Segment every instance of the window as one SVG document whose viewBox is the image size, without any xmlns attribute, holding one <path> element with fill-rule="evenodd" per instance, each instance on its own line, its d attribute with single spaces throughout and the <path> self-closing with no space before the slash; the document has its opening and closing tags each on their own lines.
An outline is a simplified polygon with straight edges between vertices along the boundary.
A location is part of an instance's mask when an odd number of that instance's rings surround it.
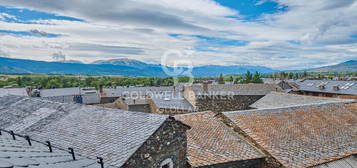
<svg viewBox="0 0 357 168">
<path fill-rule="evenodd" d="M 173 168 L 173 162 L 171 158 L 167 158 L 169 159 L 165 159 L 160 165 L 160 168 Z"/>
</svg>

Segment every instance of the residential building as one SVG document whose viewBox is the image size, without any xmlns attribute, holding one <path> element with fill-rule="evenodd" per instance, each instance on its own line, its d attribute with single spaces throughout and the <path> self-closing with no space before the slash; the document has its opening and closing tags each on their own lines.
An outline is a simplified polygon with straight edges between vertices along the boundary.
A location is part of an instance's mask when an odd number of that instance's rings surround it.
<svg viewBox="0 0 357 168">
<path fill-rule="evenodd" d="M 121 109 L 128 111 L 145 112 L 150 113 L 150 106 L 145 98 L 118 98 L 114 103 L 115 107 Z"/>
<path fill-rule="evenodd" d="M 34 168 L 96 168 L 101 168 L 101 164 L 97 163 L 97 160 L 93 159 L 89 159 L 75 154 L 73 155 L 67 151 L 63 150 L 53 147 L 49 147 L 48 144 L 44 144 L 34 141 L 23 136 L 16 135 L 12 136 L 11 132 L 6 132 L 3 130 L 1 130 L 0 139 L 0 167 L 3 168 L 33 167 Z M 115 168 L 111 166 L 103 163 L 104 168 Z"/>
<path fill-rule="evenodd" d="M 21 135 L 28 135 L 34 140 L 41 142 L 49 141 L 55 146 L 64 149 L 71 147 L 78 155 L 92 159 L 99 157 L 103 158 L 103 162 L 108 165 L 115 167 L 154 167 L 165 168 L 170 167 L 181 168 L 186 167 L 186 152 L 187 148 L 186 131 L 190 127 L 166 115 L 151 114 L 138 112 L 131 112 L 94 106 L 88 106 L 80 104 L 54 102 L 37 98 L 10 96 L 0 97 L 0 128 L 7 130 L 11 130 Z"/>
<path fill-rule="evenodd" d="M 184 88 L 183 95 L 187 101 L 199 111 L 211 111 L 220 112 L 227 111 L 242 110 L 249 109 L 249 106 L 267 94 L 273 91 L 283 91 L 280 87 L 274 84 L 239 84 L 229 85 L 219 84 L 215 85 L 203 84 L 199 85 L 197 84 L 190 86 L 185 86 Z"/>
<path fill-rule="evenodd" d="M 344 102 L 349 103 L 347 102 L 352 102 L 355 100 L 343 99 L 325 97 L 309 96 L 293 94 L 284 93 L 280 92 L 273 92 L 268 94 L 251 105 L 249 106 L 256 109 L 273 108 L 285 107 L 294 106 L 298 106 L 312 104 L 323 103 Z"/>
<path fill-rule="evenodd" d="M 176 119 L 190 126 L 192 128 L 187 131 L 187 138 L 188 147 L 187 152 L 189 165 L 194 168 L 259 168 L 263 167 L 265 161 L 263 153 L 253 146 L 242 136 L 240 136 L 222 122 L 221 122 L 219 117 L 213 112 L 197 112 L 199 113 L 184 114 L 175 116 Z"/>
<path fill-rule="evenodd" d="M 180 92 L 177 94 L 156 94 L 149 97 L 147 101 L 148 101 L 152 113 L 165 114 L 172 115 L 189 113 L 197 111 L 197 109 L 193 106 L 182 96 Z"/>
<path fill-rule="evenodd" d="M 301 81 L 296 81 L 295 83 L 298 87 L 297 89 L 293 89 L 292 92 L 293 93 L 306 95 L 321 96 L 329 97 L 348 98 L 352 98 L 357 99 L 357 82 L 355 81 L 346 81 L 326 80 L 299 80 Z"/>
<path fill-rule="evenodd" d="M 34 93 L 35 97 L 41 97 L 48 100 L 57 102 L 66 103 L 70 103 L 91 104 L 98 104 L 100 103 L 100 99 L 99 94 L 95 88 L 90 87 L 86 88 L 77 87 L 74 87 L 70 88 L 65 88 L 47 89 L 35 90 Z"/>
<path fill-rule="evenodd" d="M 235 130 L 247 138 L 266 154 L 272 167 L 302 168 L 313 167 L 352 168 L 357 167 L 357 163 L 355 155 L 357 154 L 357 103 L 339 103 L 325 103 L 286 107 L 229 112 L 223 113 L 232 124 Z"/>
</svg>

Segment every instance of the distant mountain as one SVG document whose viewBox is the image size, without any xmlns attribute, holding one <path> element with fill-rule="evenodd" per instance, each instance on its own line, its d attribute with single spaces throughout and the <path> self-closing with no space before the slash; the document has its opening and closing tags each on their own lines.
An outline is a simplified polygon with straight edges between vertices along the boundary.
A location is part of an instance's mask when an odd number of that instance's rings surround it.
<svg viewBox="0 0 357 168">
<path fill-rule="evenodd" d="M 152 64 L 148 64 L 137 60 L 125 58 L 123 58 L 121 59 L 102 60 L 98 60 L 93 62 L 92 64 L 106 64 L 117 65 L 133 67 L 140 69 L 152 66 L 155 66 Z"/>
<path fill-rule="evenodd" d="M 356 72 L 357 70 L 357 60 L 351 60 L 339 64 L 328 66 L 321 67 L 319 68 L 310 69 L 307 71 L 316 72 Z"/>
<path fill-rule="evenodd" d="M 102 61 L 97 61 L 91 64 L 84 64 L 80 62 L 71 61 L 70 63 L 58 62 L 50 62 L 18 59 L 6 58 L 0 57 L 0 73 L 26 73 L 49 74 L 72 74 L 76 75 L 80 74 L 83 75 L 107 75 L 130 76 L 140 76 L 161 77 L 165 77 L 168 75 L 162 70 L 161 65 L 155 64 L 148 64 L 140 61 L 128 59 L 121 59 Z M 254 72 L 257 71 L 263 73 L 275 72 L 277 71 L 266 67 L 256 66 L 247 66 L 243 65 L 235 66 L 228 66 L 208 65 L 206 66 L 198 66 L 193 68 L 192 73 L 196 77 L 202 77 L 217 76 L 222 73 L 223 74 L 232 74 L 245 73 L 248 71 Z M 173 71 L 173 67 L 166 67 L 169 71 Z"/>
</svg>

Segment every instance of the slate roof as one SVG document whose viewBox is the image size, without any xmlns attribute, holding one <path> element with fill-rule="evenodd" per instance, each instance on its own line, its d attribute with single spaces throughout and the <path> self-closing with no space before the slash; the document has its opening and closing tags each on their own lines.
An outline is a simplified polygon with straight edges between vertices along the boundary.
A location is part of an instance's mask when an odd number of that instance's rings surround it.
<svg viewBox="0 0 357 168">
<path fill-rule="evenodd" d="M 22 96 L 28 96 L 28 94 L 26 90 L 26 88 L 0 88 L 0 97 L 3 96 L 11 95 Z"/>
<path fill-rule="evenodd" d="M 339 94 L 352 95 L 357 95 L 357 81 L 346 81 L 326 80 L 301 80 L 303 81 L 298 81 L 294 82 L 299 86 L 299 89 L 297 90 L 304 91 L 314 92 L 329 93 Z M 333 86 L 339 86 L 340 89 L 337 91 L 333 89 Z M 320 90 L 319 85 L 323 84 L 325 85 L 325 89 L 321 89 Z"/>
<path fill-rule="evenodd" d="M 126 87 L 108 88 L 104 88 L 102 93 L 101 94 L 102 97 L 122 97 L 137 96 L 144 96 L 148 94 L 159 94 L 167 92 L 171 92 L 174 91 L 174 87 L 172 86 L 162 86 L 160 87 Z M 183 87 L 175 87 L 175 90 L 178 91 Z"/>
<path fill-rule="evenodd" d="M 70 88 L 64 88 L 48 89 L 41 89 L 40 92 L 40 96 L 43 97 L 56 97 L 58 96 L 81 95 L 81 88 L 77 87 L 74 87 Z"/>
<path fill-rule="evenodd" d="M 145 100 L 147 99 L 139 98 L 134 98 L 136 99 L 130 98 L 125 98 L 124 102 L 128 105 L 142 105 L 147 104 L 149 103 Z"/>
<path fill-rule="evenodd" d="M 291 94 L 277 92 L 273 92 L 269 94 L 268 94 L 250 106 L 252 108 L 262 109 L 263 108 L 273 108 L 291 106 L 303 105 L 321 103 L 344 102 L 353 102 L 354 100 L 343 99 L 329 98 L 325 97 L 309 96 L 305 96 L 301 95 Z"/>
<path fill-rule="evenodd" d="M 357 166 L 357 157 L 352 155 L 353 156 L 351 156 L 337 160 L 330 162 L 326 163 L 316 166 L 310 167 L 313 168 L 356 168 Z"/>
<path fill-rule="evenodd" d="M 349 156 L 357 153 L 357 104 L 329 103 L 281 108 L 263 109 L 232 112 L 223 113 L 229 118 L 246 133 L 281 163 L 288 168 L 298 168 L 314 166 Z"/>
<path fill-rule="evenodd" d="M 153 95 L 151 98 L 152 102 L 159 108 L 166 109 L 174 109 L 192 111 L 197 111 L 195 107 L 194 107 L 184 98 L 180 95 L 171 95 L 167 96 L 160 94 L 156 94 L 158 95 Z"/>
<path fill-rule="evenodd" d="M 273 84 L 234 84 L 230 85 L 218 84 L 214 84 L 208 85 L 208 92 L 204 92 L 203 87 L 203 85 L 197 85 L 197 84 L 192 86 L 193 92 L 197 95 L 265 95 L 273 91 L 282 91 L 281 87 L 277 85 Z"/>
<path fill-rule="evenodd" d="M 94 93 L 86 93 L 89 91 L 83 91 L 83 88 L 75 87 L 71 88 L 62 88 L 50 89 L 46 89 L 40 90 L 40 95 L 43 99 L 47 99 L 48 100 L 63 103 L 74 103 L 74 97 L 78 95 L 81 95 L 82 97 L 83 104 L 96 104 L 100 103 L 100 97 L 98 93 L 94 89 Z"/>
<path fill-rule="evenodd" d="M 42 168 L 100 168 L 101 166 L 94 160 L 89 159 L 75 154 L 77 160 L 73 160 L 72 155 L 66 151 L 60 150 L 54 147 L 52 148 L 53 152 L 49 152 L 49 148 L 45 145 L 31 140 L 31 147 L 26 139 L 19 136 L 15 136 L 17 140 L 14 140 L 10 134 L 6 132 L 2 131 L 2 133 L 0 136 L 0 168 L 17 168 L 21 167 Z M 105 165 L 105 167 L 111 168 L 111 166 Z"/>
<path fill-rule="evenodd" d="M 68 104 L 52 102 L 36 98 L 30 98 L 10 96 L 0 98 L 0 127 L 9 130 L 13 130 L 18 133 L 30 135 L 33 139 L 41 141 L 51 141 L 55 145 L 62 148 L 73 147 L 75 151 L 87 157 L 95 159 L 98 156 L 103 158 L 105 162 L 116 167 L 120 167 L 169 117 L 165 115 L 150 114 L 137 112 L 129 112 L 116 109 L 111 109 L 95 106 L 88 106 L 77 104 Z"/>
<path fill-rule="evenodd" d="M 206 166 L 225 163 L 244 160 L 255 159 L 264 157 L 257 149 L 250 145 L 222 122 L 217 118 L 213 112 L 198 112 L 200 113 L 195 113 L 180 115 L 175 116 L 176 119 L 191 127 L 191 129 L 187 131 L 188 148 L 187 152 L 188 156 L 188 160 L 191 166 L 195 167 Z"/>
</svg>

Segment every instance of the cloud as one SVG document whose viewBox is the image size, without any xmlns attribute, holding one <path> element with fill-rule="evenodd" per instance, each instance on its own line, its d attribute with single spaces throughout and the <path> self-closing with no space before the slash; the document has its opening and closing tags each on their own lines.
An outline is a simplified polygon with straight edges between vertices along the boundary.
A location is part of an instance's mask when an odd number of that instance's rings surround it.
<svg viewBox="0 0 357 168">
<path fill-rule="evenodd" d="M 56 53 L 54 53 L 53 52 L 52 57 L 54 61 L 58 61 L 62 62 L 66 60 L 66 55 L 64 54 L 60 51 Z"/>
<path fill-rule="evenodd" d="M 298 0 L 265 0 L 257 1 L 256 5 L 261 5 L 270 1 L 275 1 L 280 6 L 284 6 L 287 10 L 264 14 L 255 20 L 244 20 L 238 9 L 233 9 L 219 4 L 212 0 L 108 0 L 104 2 L 98 0 L 84 1 L 80 0 L 76 1 L 62 0 L 53 1 L 43 0 L 1 0 L 0 5 L 4 5 L 48 12 L 58 16 L 66 16 L 84 20 L 83 21 L 48 18 L 40 20 L 33 20 L 31 24 L 15 23 L 0 19 L 1 29 L 22 32 L 29 32 L 37 36 L 10 36 L 6 34 L 0 35 L 0 46 L 6 47 L 14 57 L 42 60 L 52 60 L 52 53 L 65 52 L 65 58 L 73 60 L 79 59 L 84 62 L 92 62 L 93 60 L 123 57 L 142 60 L 152 63 L 159 63 L 162 55 L 169 50 L 177 50 L 182 51 L 189 50 L 194 52 L 192 59 L 195 65 L 210 64 L 230 65 L 240 63 L 247 63 L 285 69 L 299 69 L 340 62 L 350 59 L 357 59 L 357 40 L 351 36 L 357 34 L 357 3 L 352 0 Z M 42 38 L 53 34 L 61 35 L 54 38 Z M 175 34 L 180 36 L 171 36 Z"/>
</svg>

